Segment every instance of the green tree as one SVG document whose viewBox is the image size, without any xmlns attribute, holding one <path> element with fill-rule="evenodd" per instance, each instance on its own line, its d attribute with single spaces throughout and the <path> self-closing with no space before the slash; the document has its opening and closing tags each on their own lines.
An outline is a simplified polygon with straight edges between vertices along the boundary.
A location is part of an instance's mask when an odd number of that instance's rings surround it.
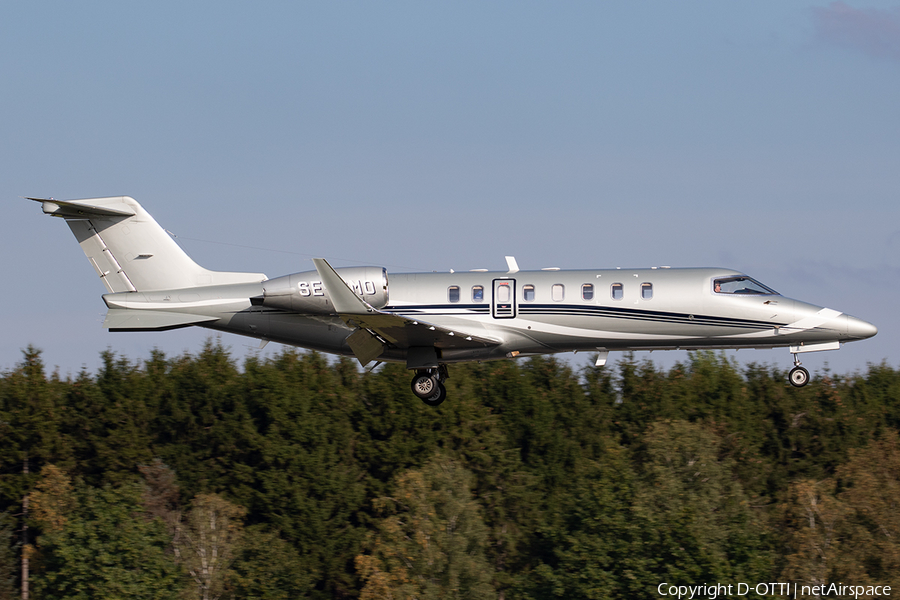
<svg viewBox="0 0 900 600">
<path fill-rule="evenodd" d="M 7 512 L 1 512 L 0 517 L 0 600 L 12 600 L 18 597 L 18 591 L 15 584 L 18 566 L 14 551 L 15 521 Z"/>
<path fill-rule="evenodd" d="M 28 494 L 36 479 L 36 473 L 42 466 L 56 462 L 66 465 L 72 465 L 71 441 L 61 429 L 64 407 L 60 399 L 66 383 L 60 381 L 55 372 L 49 380 L 46 375 L 40 351 L 30 346 L 23 353 L 23 360 L 12 373 L 7 374 L 0 381 L 0 488 L 0 510 L 11 510 L 26 517 L 29 503 Z M 22 522 L 22 574 L 20 584 L 24 593 L 30 589 L 32 535 L 26 520 Z"/>
<path fill-rule="evenodd" d="M 71 441 L 60 429 L 63 409 L 60 396 L 67 384 L 56 377 L 47 378 L 40 351 L 30 346 L 23 353 L 23 360 L 12 373 L 7 373 L 0 381 L 0 487 L 0 508 L 19 507 L 23 498 L 34 482 L 41 467 L 48 463 L 71 465 Z"/>
<path fill-rule="evenodd" d="M 92 377 L 85 372 L 80 373 L 76 380 L 65 386 L 62 398 L 65 408 L 61 425 L 72 446 L 75 459 L 68 471 L 76 473 L 90 485 L 118 484 L 133 479 L 136 465 L 149 462 L 153 456 L 153 421 L 156 416 L 156 407 L 147 403 L 152 401 L 147 374 L 138 363 L 133 364 L 125 357 L 116 357 L 112 351 L 103 351 L 101 355 L 102 365 L 97 375 Z"/>
<path fill-rule="evenodd" d="M 761 534 L 762 520 L 749 506 L 746 495 L 732 474 L 732 461 L 720 457 L 721 438 L 699 424 L 682 421 L 653 423 L 644 437 L 644 447 L 640 455 L 642 484 L 635 497 L 635 508 L 650 533 L 645 552 L 656 557 L 658 574 L 671 581 L 718 581 L 739 578 L 763 577 L 770 570 L 772 558 L 768 540 Z"/>
<path fill-rule="evenodd" d="M 144 367 L 152 387 L 148 391 L 154 398 L 148 403 L 155 408 L 152 429 L 154 445 L 159 450 L 156 454 L 178 474 L 182 484 L 182 492 L 188 500 L 196 494 L 224 489 L 233 466 L 234 455 L 243 429 L 250 425 L 240 393 L 240 373 L 227 351 L 220 343 L 207 340 L 198 356 L 185 355 L 169 360 L 157 353 Z M 151 456 L 140 460 L 146 464 Z"/>
<path fill-rule="evenodd" d="M 610 441 L 600 458 L 588 465 L 573 480 L 570 493 L 557 496 L 558 504 L 548 509 L 549 516 L 539 530 L 538 540 L 531 551 L 539 559 L 528 578 L 519 583 L 518 595 L 526 598 L 623 599 L 644 596 L 654 569 L 653 559 L 644 546 L 648 536 L 645 526 L 634 512 L 633 501 L 639 487 L 638 477 L 630 459 L 630 451 Z"/>
<path fill-rule="evenodd" d="M 34 586 L 38 597 L 50 600 L 74 600 L 130 598 L 163 600 L 177 597 L 182 589 L 180 572 L 166 552 L 172 541 L 160 520 L 149 521 L 142 516 L 141 496 L 142 486 L 136 482 L 99 489 L 76 483 L 70 492 L 64 492 L 68 485 L 63 474 L 46 472 L 42 482 L 47 484 L 36 495 L 33 508 L 39 525 L 43 530 L 37 541 L 40 569 L 35 577 Z M 62 493 L 69 496 L 59 497 L 55 493 Z"/>
<path fill-rule="evenodd" d="M 256 525 L 245 528 L 243 539 L 232 567 L 229 582 L 230 596 L 244 600 L 295 600 L 306 597 L 311 593 L 315 581 L 314 574 L 303 568 L 303 560 L 296 548 L 263 525 Z"/>
<path fill-rule="evenodd" d="M 359 403 L 342 382 L 356 383 L 343 364 L 332 366 L 322 355 L 287 349 L 279 355 L 266 361 L 248 359 L 237 392 L 241 399 L 240 418 L 233 417 L 231 446 L 223 453 L 231 469 L 221 480 L 220 489 L 251 512 L 250 525 L 265 525 L 294 547 L 291 568 L 315 582 L 314 596 L 331 598 L 355 595 L 356 578 L 351 564 L 364 535 L 359 519 L 365 504 L 365 474 L 360 468 L 354 454 L 359 447 L 351 419 Z"/>
<path fill-rule="evenodd" d="M 371 553 L 357 556 L 356 564 L 364 583 L 360 598 L 364 600 L 386 599 L 493 598 L 497 594 L 491 586 L 492 570 L 484 552 L 487 541 L 487 529 L 482 520 L 478 506 L 471 494 L 472 477 L 457 461 L 442 454 L 438 454 L 420 470 L 411 470 L 399 476 L 393 496 L 378 498 L 376 505 L 385 514 L 370 544 Z"/>
<path fill-rule="evenodd" d="M 850 451 L 850 459 L 837 469 L 836 476 L 840 491 L 837 496 L 853 512 L 845 534 L 844 547 L 846 552 L 857 558 L 860 564 L 854 573 L 847 573 L 842 575 L 861 575 L 860 571 L 864 570 L 870 581 L 900 589 L 900 435 L 895 431 L 888 431 L 880 440 L 874 441 L 864 448 Z"/>
</svg>

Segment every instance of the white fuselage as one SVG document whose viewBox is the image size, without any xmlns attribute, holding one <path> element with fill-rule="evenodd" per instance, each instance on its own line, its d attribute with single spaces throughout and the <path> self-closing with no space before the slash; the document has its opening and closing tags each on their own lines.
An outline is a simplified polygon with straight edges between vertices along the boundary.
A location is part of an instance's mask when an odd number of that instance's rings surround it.
<svg viewBox="0 0 900 600">
<path fill-rule="evenodd" d="M 604 350 L 804 347 L 863 339 L 876 334 L 873 325 L 839 312 L 770 293 L 727 293 L 715 290 L 713 281 L 742 276 L 736 271 L 711 268 L 671 269 L 639 269 L 391 274 L 388 281 L 388 303 L 380 310 L 465 334 L 498 341 L 497 345 L 481 348 L 438 348 L 441 362 L 480 360 L 569 351 Z M 353 354 L 345 339 L 354 330 L 335 314 L 302 314 L 250 304 L 250 298 L 261 295 L 264 282 L 155 292 L 116 293 L 103 296 L 109 307 L 209 315 L 217 318 L 200 326 L 338 354 Z M 406 350 L 388 345 L 377 360 L 405 361 Z M 328 290 L 311 282 L 327 298 Z"/>
</svg>

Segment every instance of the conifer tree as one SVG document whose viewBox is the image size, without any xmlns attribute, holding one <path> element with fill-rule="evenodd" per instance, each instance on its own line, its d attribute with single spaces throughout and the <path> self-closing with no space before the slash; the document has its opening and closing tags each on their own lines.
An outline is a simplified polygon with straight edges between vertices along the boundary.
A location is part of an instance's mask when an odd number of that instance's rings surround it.
<svg viewBox="0 0 900 600">
<path fill-rule="evenodd" d="M 557 496 L 558 504 L 547 509 L 548 515 L 538 529 L 537 539 L 531 550 L 536 562 L 529 576 L 520 580 L 514 595 L 529 598 L 573 598 L 622 600 L 645 596 L 654 568 L 654 558 L 648 555 L 644 545 L 649 534 L 633 511 L 634 497 L 640 487 L 636 472 L 630 460 L 630 451 L 610 441 L 601 456 L 584 467 L 571 483 L 571 493 Z"/>
<path fill-rule="evenodd" d="M 357 401 L 342 383 L 344 377 L 322 355 L 287 349 L 274 358 L 264 361 L 248 359 L 238 392 L 244 417 L 236 421 L 227 460 L 234 467 L 222 480 L 222 489 L 253 514 L 250 524 L 263 524 L 293 546 L 297 561 L 291 568 L 318 583 L 315 594 L 321 597 L 339 597 L 352 594 L 356 583 L 352 565 L 364 532 L 359 525 L 360 513 L 365 504 L 365 477 L 353 454 L 358 445 L 351 417 L 357 409 Z"/>
<path fill-rule="evenodd" d="M 50 600 L 86 600 L 96 598 L 132 598 L 152 600 L 163 600 L 177 597 L 182 591 L 181 578 L 175 565 L 166 552 L 171 539 L 160 521 L 149 521 L 141 515 L 141 485 L 133 481 L 117 487 L 107 486 L 101 489 L 71 482 L 63 471 L 48 466 L 43 473 L 34 495 L 33 514 L 42 531 L 37 541 L 40 568 L 35 577 L 34 586 L 38 597 Z"/>
<path fill-rule="evenodd" d="M 65 411 L 61 426 L 70 440 L 77 460 L 68 470 L 75 472 L 89 484 L 102 487 L 105 483 L 116 485 L 134 478 L 136 465 L 148 462 L 152 459 L 153 428 L 152 423 L 155 417 L 155 407 L 148 404 L 148 378 L 138 364 L 132 364 L 126 357 L 118 357 L 111 351 L 101 352 L 102 366 L 95 377 L 83 371 L 62 395 Z"/>
<path fill-rule="evenodd" d="M 764 577 L 771 567 L 770 543 L 761 533 L 761 519 L 748 507 L 747 498 L 738 482 L 733 478 L 731 461 L 720 456 L 720 438 L 700 424 L 683 421 L 653 423 L 644 438 L 644 447 L 639 455 L 642 484 L 635 494 L 635 510 L 649 533 L 644 552 L 657 560 L 657 574 L 666 580 L 689 581 L 714 581 L 742 578 Z"/>
<path fill-rule="evenodd" d="M 264 525 L 253 525 L 245 529 L 242 542 L 231 570 L 228 585 L 230 592 L 226 597 L 259 600 L 291 600 L 310 597 L 315 580 L 314 573 L 304 568 L 304 561 L 295 547 L 270 530 Z"/>
<path fill-rule="evenodd" d="M 0 600 L 12 600 L 18 597 L 17 590 L 15 585 L 18 568 L 16 557 L 13 550 L 15 545 L 15 521 L 7 512 L 0 512 Z"/>
</svg>

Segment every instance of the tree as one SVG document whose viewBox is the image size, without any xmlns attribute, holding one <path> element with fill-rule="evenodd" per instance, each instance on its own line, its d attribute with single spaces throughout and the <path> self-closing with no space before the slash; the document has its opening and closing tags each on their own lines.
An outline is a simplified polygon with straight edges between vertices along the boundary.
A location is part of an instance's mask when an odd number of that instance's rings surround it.
<svg viewBox="0 0 900 600">
<path fill-rule="evenodd" d="M 657 558 L 657 574 L 666 577 L 660 580 L 695 581 L 719 581 L 741 577 L 750 579 L 764 576 L 772 566 L 766 538 L 761 534 L 761 521 L 749 506 L 745 494 L 733 475 L 731 461 L 720 457 L 721 439 L 702 425 L 684 421 L 654 422 L 644 437 L 644 447 L 638 457 L 642 463 L 642 484 L 635 497 L 635 509 L 650 533 L 644 552 Z"/>
<path fill-rule="evenodd" d="M 158 518 L 172 530 L 179 511 L 179 487 L 177 483 L 175 473 L 159 459 L 154 459 L 150 465 L 140 465 L 138 469 L 144 479 L 144 488 L 142 496 L 142 503 L 148 519 Z"/>
<path fill-rule="evenodd" d="M 859 578 L 865 574 L 859 571 L 855 558 L 841 547 L 841 535 L 849 509 L 834 496 L 834 480 L 811 481 L 803 480 L 791 484 L 788 493 L 788 502 L 782 507 L 785 515 L 784 523 L 789 550 L 779 581 L 795 581 L 803 585 L 818 586 L 834 581 L 831 576 L 842 571 L 852 573 L 854 582 L 864 584 Z"/>
<path fill-rule="evenodd" d="M 18 596 L 15 584 L 17 568 L 17 561 L 12 547 L 14 536 L 15 522 L 11 516 L 3 511 L 0 515 L 0 600 L 12 600 Z"/>
<path fill-rule="evenodd" d="M 103 598 L 130 598 L 152 600 L 164 600 L 179 596 L 182 588 L 179 571 L 166 552 L 171 540 L 163 524 L 157 520 L 149 521 L 142 516 L 141 496 L 142 486 L 134 481 L 117 487 L 107 486 L 99 489 L 68 481 L 65 474 L 57 469 L 45 469 L 34 498 L 33 511 L 37 523 L 43 530 L 37 541 L 40 568 L 34 582 L 38 596 L 47 600 L 83 600 Z M 54 496 L 58 491 L 63 497 Z"/>
<path fill-rule="evenodd" d="M 60 393 L 63 386 L 55 373 L 50 380 L 46 377 L 40 351 L 30 346 L 23 352 L 24 360 L 15 370 L 0 381 L 0 443 L 0 508 L 5 509 L 22 507 L 17 512 L 23 515 L 21 554 L 21 587 L 24 598 L 29 596 L 32 547 L 27 520 L 29 505 L 29 491 L 34 482 L 36 468 L 55 461 L 68 462 L 71 457 L 68 437 L 60 431 L 61 412 Z"/>
<path fill-rule="evenodd" d="M 346 364 L 330 365 L 323 355 L 287 349 L 272 359 L 263 361 L 254 358 L 247 361 L 236 393 L 240 398 L 239 418 L 233 418 L 231 445 L 221 454 L 231 467 L 217 489 L 227 490 L 229 497 L 250 511 L 249 525 L 265 525 L 264 530 L 275 532 L 295 549 L 290 568 L 315 582 L 314 598 L 338 598 L 357 595 L 357 581 L 352 565 L 364 535 L 360 522 L 361 511 L 366 505 L 365 475 L 354 457 L 359 447 L 351 418 L 360 401 L 343 387 L 343 380 L 355 385 Z"/>
<path fill-rule="evenodd" d="M 69 471 L 85 480 L 90 485 L 101 487 L 107 483 L 116 485 L 133 479 L 135 466 L 149 461 L 153 457 L 152 444 L 153 431 L 152 422 L 156 415 L 155 407 L 147 404 L 152 401 L 149 379 L 138 363 L 132 364 L 127 358 L 115 356 L 111 351 L 101 352 L 102 366 L 95 377 L 83 371 L 72 384 L 66 386 L 62 395 L 65 408 L 61 425 L 71 442 L 75 460 Z"/>
<path fill-rule="evenodd" d="M 314 573 L 303 569 L 303 560 L 295 548 L 276 533 L 267 529 L 264 525 L 255 525 L 245 528 L 242 543 L 232 567 L 228 585 L 231 592 L 231 597 L 244 600 L 294 600 L 308 596 L 314 583 Z"/>
<path fill-rule="evenodd" d="M 410 470 L 399 476 L 392 496 L 379 498 L 375 504 L 384 514 L 376 534 L 370 541 L 370 553 L 357 556 L 356 565 L 364 584 L 360 600 L 405 599 L 460 599 L 493 598 L 497 595 L 491 586 L 492 570 L 484 552 L 487 540 L 487 530 L 482 520 L 478 506 L 470 492 L 472 478 L 458 462 L 443 454 L 437 454 L 420 470 Z"/>
<path fill-rule="evenodd" d="M 225 590 L 229 575 L 229 570 L 236 556 L 243 531 L 242 519 L 247 511 L 214 494 L 198 494 L 193 500 L 189 512 L 175 522 L 173 543 L 176 560 L 189 574 L 196 587 L 197 593 L 194 597 L 204 600 L 217 600 Z"/>
<path fill-rule="evenodd" d="M 857 558 L 858 564 L 852 573 L 838 574 L 846 577 L 852 574 L 862 583 L 862 570 L 869 581 L 890 586 L 895 589 L 900 588 L 900 437 L 896 431 L 889 431 L 880 439 L 859 450 L 851 450 L 848 462 L 838 468 L 836 474 L 839 492 L 837 496 L 852 513 L 848 517 L 844 533 L 843 552 Z"/>
<path fill-rule="evenodd" d="M 223 574 L 225 588 L 229 597 L 247 600 L 290 600 L 307 595 L 312 585 L 312 574 L 301 567 L 302 562 L 295 548 L 264 525 L 255 525 L 245 529 L 239 539 L 234 539 L 233 550 L 228 551 L 235 556 L 230 569 L 219 567 L 215 579 Z M 158 458 L 150 464 L 139 467 L 145 483 L 142 498 L 146 518 L 163 522 L 173 536 L 178 532 L 183 536 L 185 526 L 179 501 L 179 486 L 174 472 Z M 196 501 L 193 510 L 198 508 L 200 503 Z M 185 557 L 177 545 L 173 550 L 177 549 Z M 192 589 L 192 598 L 197 590 Z M 235 514 L 241 511 L 230 511 Z M 193 583 L 197 586 L 196 578 Z"/>
<path fill-rule="evenodd" d="M 653 572 L 654 558 L 646 552 L 647 530 L 634 511 L 633 502 L 640 485 L 627 449 L 610 442 L 600 457 L 582 470 L 571 482 L 571 492 L 557 497 L 559 503 L 549 509 L 545 524 L 539 527 L 539 537 L 531 552 L 540 560 L 529 577 L 520 584 L 519 596 L 531 598 L 545 598 L 624 599 L 644 596 Z"/>
<path fill-rule="evenodd" d="M 57 532 L 64 529 L 76 506 L 76 501 L 71 480 L 66 473 L 53 464 L 41 468 L 40 479 L 31 495 L 31 515 L 33 519 L 44 527 L 45 531 L 52 532 Z"/>
<path fill-rule="evenodd" d="M 683 421 L 654 422 L 645 433 L 627 446 L 618 444 L 611 435 L 597 457 L 572 475 L 571 492 L 557 495 L 558 501 L 540 530 L 540 543 L 534 547 L 541 559 L 522 592 L 533 598 L 625 599 L 644 596 L 662 581 L 711 581 L 733 579 L 743 581 L 767 575 L 771 557 L 760 530 L 762 523 L 748 506 L 740 486 L 734 481 L 729 461 L 719 458 L 720 438 L 703 426 Z"/>
</svg>

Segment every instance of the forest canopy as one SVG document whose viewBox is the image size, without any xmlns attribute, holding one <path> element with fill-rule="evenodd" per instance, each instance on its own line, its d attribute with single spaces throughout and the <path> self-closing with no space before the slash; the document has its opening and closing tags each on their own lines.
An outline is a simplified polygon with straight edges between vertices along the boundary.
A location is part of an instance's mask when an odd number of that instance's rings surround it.
<svg viewBox="0 0 900 600">
<path fill-rule="evenodd" d="M 290 349 L 237 364 L 220 342 L 208 341 L 199 353 L 168 357 L 158 352 L 138 362 L 105 351 L 100 371 L 64 378 L 44 367 L 40 351 L 29 347 L 17 367 L 0 378 L 0 599 L 19 597 L 23 583 L 40 599 L 111 598 L 628 598 L 652 596 L 661 582 L 794 581 L 810 586 L 836 581 L 900 587 L 900 372 L 883 363 L 854 374 L 819 373 L 806 388 L 792 388 L 779 368 L 757 364 L 741 366 L 718 353 L 697 352 L 666 370 L 627 354 L 608 367 L 577 370 L 555 358 L 456 365 L 446 383 L 452 398 L 439 407 L 428 407 L 410 394 L 407 369 L 390 363 L 362 373 L 353 362 Z"/>
</svg>

